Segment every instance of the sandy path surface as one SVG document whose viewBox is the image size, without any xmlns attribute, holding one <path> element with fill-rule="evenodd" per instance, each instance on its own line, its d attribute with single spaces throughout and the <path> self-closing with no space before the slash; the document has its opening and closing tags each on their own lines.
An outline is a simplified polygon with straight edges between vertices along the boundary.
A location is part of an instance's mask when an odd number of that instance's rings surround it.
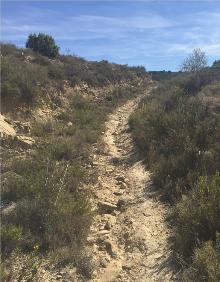
<svg viewBox="0 0 220 282">
<path fill-rule="evenodd" d="M 98 208 L 98 213 L 91 228 L 91 233 L 88 239 L 93 253 L 93 260 L 95 267 L 91 281 L 97 282 L 120 281 L 126 282 L 131 281 L 143 282 L 146 281 L 175 281 L 174 266 L 169 240 L 171 239 L 172 232 L 167 225 L 166 218 L 168 211 L 167 207 L 155 199 L 149 172 L 146 171 L 144 166 L 137 156 L 129 130 L 128 121 L 129 117 L 138 105 L 140 98 L 135 98 L 118 107 L 110 116 L 106 124 L 106 130 L 103 136 L 104 152 L 97 151 L 93 157 L 93 164 L 97 167 L 98 175 L 98 183 L 92 188 L 94 192 L 96 204 Z"/>
</svg>

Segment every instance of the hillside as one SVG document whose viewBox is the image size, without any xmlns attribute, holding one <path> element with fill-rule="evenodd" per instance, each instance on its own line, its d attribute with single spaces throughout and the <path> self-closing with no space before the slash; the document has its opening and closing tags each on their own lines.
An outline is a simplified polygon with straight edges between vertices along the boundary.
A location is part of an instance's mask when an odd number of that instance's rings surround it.
<svg viewBox="0 0 220 282">
<path fill-rule="evenodd" d="M 211 67 L 204 67 L 193 72 L 186 71 L 174 72 L 159 71 L 147 73 L 143 67 L 131 67 L 106 62 L 90 62 L 76 56 L 59 55 L 53 60 L 27 49 L 20 49 L 13 45 L 1 44 L 1 75 L 2 112 L 0 119 L 2 169 L 1 174 L 2 187 L 1 198 L 2 223 L 1 238 L 2 255 L 1 274 L 2 281 L 122 281 L 205 281 L 216 282 L 220 280 L 220 154 L 220 80 L 219 61 L 215 61 Z"/>
<path fill-rule="evenodd" d="M 162 81 L 154 91 L 140 103 L 139 108 L 130 118 L 130 124 L 134 138 L 142 156 L 145 156 L 146 167 L 152 172 L 152 179 L 159 197 L 164 201 L 169 202 L 172 207 L 170 218 L 171 222 L 174 227 L 174 243 L 173 248 L 181 271 L 179 275 L 180 281 L 220 281 L 220 254 L 219 250 L 220 236 L 220 146 L 220 72 L 216 61 L 212 67 L 193 73 L 181 73 L 173 78 Z"/>
<path fill-rule="evenodd" d="M 7 101 L 10 101 L 10 108 L 23 103 L 32 105 L 37 102 L 41 98 L 45 99 L 44 95 L 51 94 L 52 91 L 48 91 L 49 86 L 60 94 L 65 92 L 65 81 L 69 87 L 75 88 L 75 86 L 84 85 L 85 88 L 92 87 L 99 88 L 124 82 L 137 81 L 146 77 L 146 73 L 144 67 L 128 67 L 124 65 L 111 64 L 106 61 L 96 62 L 89 62 L 79 57 L 68 55 L 65 56 L 61 55 L 55 60 L 50 59 L 32 51 L 31 49 L 18 49 L 13 45 L 1 44 L 2 64 L 2 106 L 4 111 L 7 111 Z"/>
<path fill-rule="evenodd" d="M 88 257 L 84 249 L 87 244 L 87 237 L 95 214 L 94 197 L 90 184 L 98 182 L 97 168 L 93 161 L 94 147 L 101 150 L 104 125 L 108 115 L 117 106 L 132 98 L 144 92 L 150 81 L 149 76 L 142 67 L 133 68 L 106 62 L 90 62 L 74 56 L 60 56 L 56 59 L 52 60 L 42 56 L 28 49 L 19 49 L 12 45 L 2 44 L 1 48 L 2 72 L 2 114 L 0 124 L 2 139 L 2 192 L 1 197 L 2 219 L 2 255 L 3 263 L 1 269 L 2 279 L 6 281 L 31 281 L 37 277 L 42 280 L 51 281 L 63 279 L 65 275 L 59 278 L 60 268 L 70 267 L 73 271 L 77 266 L 77 273 L 72 275 L 75 282 L 76 277 L 85 277 L 92 274 L 86 269 Z"/>
</svg>

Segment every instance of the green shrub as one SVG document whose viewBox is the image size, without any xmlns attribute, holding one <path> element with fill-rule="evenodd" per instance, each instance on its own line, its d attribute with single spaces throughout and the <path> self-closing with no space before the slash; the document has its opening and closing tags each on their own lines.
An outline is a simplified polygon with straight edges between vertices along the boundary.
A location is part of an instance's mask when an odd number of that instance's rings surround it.
<svg viewBox="0 0 220 282">
<path fill-rule="evenodd" d="M 53 158 L 59 161 L 61 160 L 65 160 L 68 161 L 72 159 L 74 155 L 74 146 L 70 139 L 66 138 L 59 138 L 56 143 L 51 146 L 51 154 Z"/>
<path fill-rule="evenodd" d="M 211 241 L 207 241 L 200 248 L 196 250 L 194 255 L 193 262 L 192 266 L 186 270 L 185 270 L 181 276 L 181 280 L 187 282 L 196 282 L 205 281 L 218 282 L 220 279 L 220 254 L 219 250 L 215 247 L 214 247 L 212 242 Z"/>
<path fill-rule="evenodd" d="M 54 39 L 50 36 L 42 33 L 37 34 L 39 35 L 34 34 L 30 34 L 26 43 L 26 48 L 29 48 L 36 52 L 41 54 L 50 58 L 54 58 L 58 56 L 59 52 L 59 48 L 55 43 Z"/>
<path fill-rule="evenodd" d="M 195 189 L 191 192 L 189 196 L 184 198 L 175 208 L 173 216 L 175 218 L 176 232 L 176 248 L 184 258 L 188 258 L 191 254 L 196 246 L 198 246 L 201 242 L 209 240 L 215 241 L 217 233 L 220 232 L 220 177 L 218 173 L 210 179 L 208 178 L 202 177 L 199 181 Z"/>
<path fill-rule="evenodd" d="M 130 124 L 134 138 L 152 174 L 152 179 L 156 187 L 161 193 L 162 199 L 168 201 L 174 205 L 174 211 L 171 218 L 175 227 L 175 233 L 174 246 L 180 265 L 188 265 L 183 274 L 184 281 L 219 281 L 218 271 L 219 265 L 215 245 L 220 228 L 220 177 L 218 173 L 220 169 L 219 146 L 220 119 L 219 110 L 219 76 L 209 68 L 195 74 L 181 74 L 170 80 L 162 82 L 151 95 L 141 102 L 139 108 L 130 118 Z M 204 250 L 207 254 L 203 254 L 203 245 L 210 241 L 216 253 L 215 262 L 208 263 L 208 252 L 212 250 L 206 246 Z M 195 263 L 202 265 L 202 259 L 204 264 L 204 272 L 198 270 L 199 266 Z M 197 262 L 193 262 L 194 252 L 198 258 Z"/>
<path fill-rule="evenodd" d="M 52 133 L 54 130 L 56 126 L 56 123 L 50 119 L 49 119 L 45 121 L 37 121 L 34 123 L 33 123 L 31 128 L 31 132 L 34 136 L 41 137 L 45 136 Z"/>
<path fill-rule="evenodd" d="M 49 78 L 51 78 L 57 80 L 61 80 L 65 79 L 65 74 L 63 65 L 55 63 L 54 64 L 50 64 L 48 67 L 48 74 Z"/>
<path fill-rule="evenodd" d="M 1 92 L 2 90 L 2 98 L 3 100 L 7 98 L 9 100 L 13 103 L 15 101 L 20 99 L 21 97 L 21 91 L 18 86 L 17 84 L 16 84 L 12 81 L 5 81 L 7 82 L 3 82 Z"/>
<path fill-rule="evenodd" d="M 41 92 L 41 87 L 46 83 L 47 79 L 47 73 L 44 68 L 37 65 L 31 64 L 21 61 L 17 58 L 9 57 L 3 57 L 2 62 L 1 69 L 2 73 L 1 74 L 2 84 L 1 88 L 2 92 L 2 105 L 11 108 L 20 104 L 25 103 L 31 105 L 35 104 L 39 97 Z"/>
<path fill-rule="evenodd" d="M 21 53 L 22 51 L 18 49 L 15 45 L 11 44 L 7 44 L 1 43 L 1 55 L 4 56 L 10 56 L 8 55 L 13 56 L 11 55 L 16 56 L 21 55 Z"/>
<path fill-rule="evenodd" d="M 91 219 L 90 205 L 86 194 L 79 191 L 78 186 L 84 175 L 82 170 L 79 165 L 62 162 L 58 164 L 52 160 L 48 159 L 49 154 L 41 155 L 38 153 L 34 159 L 26 160 L 19 160 L 17 164 L 13 164 L 17 174 L 20 174 L 23 182 L 22 188 L 24 193 L 22 198 L 17 197 L 17 202 L 14 210 L 9 214 L 4 215 L 2 219 L 4 225 L 21 226 L 24 234 L 21 247 L 27 250 L 32 250 L 35 244 L 39 245 L 42 251 L 55 250 L 69 245 L 80 244 L 84 239 L 88 230 Z M 8 241 L 5 239 L 5 248 L 8 248 Z"/>
<path fill-rule="evenodd" d="M 195 254 L 194 263 L 198 270 L 199 276 L 203 277 L 207 279 L 207 281 L 211 281 L 216 282 L 220 280 L 220 255 L 219 250 L 216 250 L 213 246 L 212 242 L 209 241 L 204 244 L 201 249 L 196 250 Z"/>
<path fill-rule="evenodd" d="M 0 267 L 0 277 L 1 281 L 7 281 L 8 275 L 7 269 L 4 263 L 1 262 Z"/>
<path fill-rule="evenodd" d="M 16 225 L 10 224 L 6 225 L 2 225 L 1 228 L 1 249 L 3 254 L 5 255 L 9 255 L 12 251 L 14 249 L 18 246 L 22 238 L 23 233 L 22 228 Z"/>
<path fill-rule="evenodd" d="M 220 116 L 213 114 L 204 101 L 199 96 L 193 97 L 187 95 L 183 89 L 172 84 L 170 86 L 165 84 L 151 97 L 142 105 L 138 111 L 133 114 L 130 120 L 130 125 L 133 131 L 134 139 L 144 154 L 147 162 L 151 167 L 154 181 L 162 191 L 165 197 L 174 201 L 179 198 L 181 198 L 181 194 L 187 192 L 197 180 L 199 175 L 207 174 L 212 174 L 219 170 L 220 164 L 216 153 L 218 152 L 218 134 L 220 127 Z"/>
<path fill-rule="evenodd" d="M 148 77 L 143 67 L 129 67 L 125 65 L 120 65 L 112 64 L 106 61 L 98 62 L 88 62 L 81 58 L 74 56 L 59 56 L 56 60 L 52 61 L 40 54 L 41 54 L 51 57 L 49 54 L 51 50 L 53 54 L 54 44 L 53 39 L 44 34 L 30 35 L 28 46 L 37 52 L 35 52 L 30 49 L 19 49 L 12 45 L 8 44 L 1 44 L 3 57 L 2 58 L 1 74 L 2 86 L 2 100 L 3 106 L 7 109 L 7 101 L 10 107 L 12 100 L 15 107 L 23 103 L 27 103 L 30 105 L 35 104 L 39 99 L 40 93 L 45 91 L 45 86 L 51 85 L 58 91 L 64 92 L 63 80 L 67 80 L 71 86 L 82 83 L 86 83 L 90 86 L 97 87 L 101 87 L 113 84 L 117 84 L 123 81 L 129 81 L 130 84 L 137 83 L 140 78 L 146 79 Z M 126 93 L 126 89 L 123 90 L 124 93 L 119 93 L 119 96 L 126 96 L 131 89 Z"/>
<path fill-rule="evenodd" d="M 7 172 L 2 175 L 2 183 L 1 198 L 4 202 L 4 200 L 11 201 L 16 201 L 19 199 L 20 199 L 27 193 L 26 188 L 24 184 L 24 182 L 21 176 L 15 173 L 11 172 Z"/>
</svg>

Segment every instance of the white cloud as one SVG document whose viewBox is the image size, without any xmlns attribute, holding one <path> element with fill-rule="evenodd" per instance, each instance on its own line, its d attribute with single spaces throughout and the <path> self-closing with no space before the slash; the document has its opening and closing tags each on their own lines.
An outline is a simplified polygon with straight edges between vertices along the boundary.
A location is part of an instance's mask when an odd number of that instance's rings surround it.
<svg viewBox="0 0 220 282">
<path fill-rule="evenodd" d="M 78 40 L 86 39 L 111 38 L 115 39 L 120 38 L 124 38 L 128 33 L 133 32 L 142 32 L 146 30 L 153 29 L 164 28 L 169 27 L 173 25 L 172 21 L 168 20 L 161 16 L 153 13 L 146 13 L 146 16 L 136 17 L 124 17 L 120 18 L 114 17 L 109 17 L 89 15 L 83 15 L 72 17 L 67 18 L 57 17 L 61 19 L 59 19 L 56 25 L 57 26 L 46 24 L 47 25 L 37 22 L 34 24 L 30 23 L 30 18 L 26 23 L 23 17 L 21 18 L 10 20 L 9 19 L 5 20 L 3 18 L 3 37 L 10 38 L 14 35 L 23 37 L 23 35 L 28 33 L 40 31 L 44 32 L 48 32 L 54 34 L 58 39 L 69 40 L 72 38 L 73 40 L 80 39 Z"/>
<path fill-rule="evenodd" d="M 28 12 L 29 17 L 8 18 L 3 20 L 3 25 L 2 34 L 5 41 L 9 40 L 24 41 L 29 33 L 36 32 L 34 33 L 43 32 L 53 35 L 57 41 L 61 42 L 65 41 L 65 48 L 68 47 L 80 55 L 91 58 L 98 59 L 106 57 L 116 61 L 128 60 L 139 61 L 143 58 L 169 58 L 173 60 L 177 58 L 182 57 L 189 53 L 195 48 L 200 48 L 204 50 L 208 56 L 220 56 L 220 13 L 207 11 L 190 13 L 190 11 L 183 14 L 169 16 L 162 16 L 162 11 L 161 13 L 141 11 L 140 16 L 108 16 L 89 14 L 84 14 L 77 16 L 67 16 L 54 11 L 46 10 L 41 15 L 41 11 L 35 9 L 32 18 L 30 9 Z"/>
<path fill-rule="evenodd" d="M 89 15 L 83 15 L 76 17 L 72 17 L 73 21 L 76 21 L 81 23 L 86 26 L 101 27 L 105 28 L 111 26 L 109 27 L 116 28 L 123 28 L 125 31 L 131 28 L 132 29 L 145 29 L 162 28 L 169 27 L 173 25 L 173 22 L 157 14 L 151 13 L 146 13 L 145 16 L 135 17 L 124 17 L 120 18 L 112 17 L 97 16 Z"/>
</svg>

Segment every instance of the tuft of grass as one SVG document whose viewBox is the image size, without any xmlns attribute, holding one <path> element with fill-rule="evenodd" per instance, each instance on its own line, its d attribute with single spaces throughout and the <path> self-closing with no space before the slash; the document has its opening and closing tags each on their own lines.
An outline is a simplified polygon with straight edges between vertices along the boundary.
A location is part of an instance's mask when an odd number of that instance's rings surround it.
<svg viewBox="0 0 220 282">
<path fill-rule="evenodd" d="M 21 241 L 23 233 L 23 231 L 21 227 L 13 224 L 4 225 L 4 223 L 1 228 L 1 249 L 3 254 L 7 256 L 10 255 L 10 254 L 13 250 L 14 249 L 18 247 Z"/>
</svg>

